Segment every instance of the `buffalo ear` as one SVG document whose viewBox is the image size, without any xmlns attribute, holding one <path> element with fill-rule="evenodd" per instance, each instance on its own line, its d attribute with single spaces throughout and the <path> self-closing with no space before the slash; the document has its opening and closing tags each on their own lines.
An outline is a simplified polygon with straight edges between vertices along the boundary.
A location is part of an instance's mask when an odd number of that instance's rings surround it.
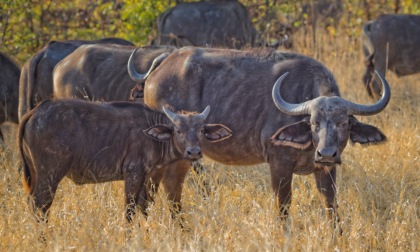
<svg viewBox="0 0 420 252">
<path fill-rule="evenodd" d="M 306 149 L 311 145 L 312 141 L 312 137 L 311 128 L 307 120 L 303 120 L 293 124 L 287 125 L 281 128 L 271 137 L 271 141 L 276 145 L 280 145 L 287 146 L 299 149 Z"/>
<path fill-rule="evenodd" d="M 132 101 L 136 101 L 138 99 L 142 99 L 144 96 L 144 82 L 140 83 L 142 84 L 137 84 L 131 89 L 129 99 L 127 100 Z"/>
<path fill-rule="evenodd" d="M 352 143 L 369 144 L 378 144 L 382 143 L 387 140 L 386 136 L 377 128 L 373 126 L 359 122 L 354 116 L 351 116 L 350 119 L 351 126 L 350 133 L 350 139 Z"/>
<path fill-rule="evenodd" d="M 160 125 L 155 125 L 143 131 L 146 135 L 158 141 L 164 142 L 165 141 L 169 141 L 172 135 L 172 131 L 170 127 L 166 125 L 164 125 L 158 124 Z"/>
<path fill-rule="evenodd" d="M 232 136 L 232 132 L 227 126 L 220 124 L 206 124 L 204 127 L 204 134 L 207 140 L 214 142 L 222 141 Z"/>
</svg>

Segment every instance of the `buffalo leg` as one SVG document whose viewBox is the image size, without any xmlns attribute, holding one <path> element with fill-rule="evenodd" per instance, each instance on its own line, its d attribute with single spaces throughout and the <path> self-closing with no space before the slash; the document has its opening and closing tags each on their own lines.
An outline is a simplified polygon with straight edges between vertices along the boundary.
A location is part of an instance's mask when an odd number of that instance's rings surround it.
<svg viewBox="0 0 420 252">
<path fill-rule="evenodd" d="M 36 216 L 38 221 L 43 222 L 48 222 L 48 211 L 52 204 L 58 185 L 59 181 L 52 184 L 46 179 L 44 180 L 39 179 L 38 177 L 31 191 L 29 200 L 32 206 L 32 208 Z"/>
<path fill-rule="evenodd" d="M 128 222 L 132 222 L 132 218 L 134 217 L 136 209 L 135 209 L 137 205 L 139 205 L 143 212 L 144 206 L 140 206 L 143 201 L 139 198 L 141 198 L 141 191 L 144 189 L 145 185 L 145 176 L 143 172 L 140 173 L 136 172 L 131 172 L 133 173 L 129 173 L 125 174 L 125 178 L 124 179 L 125 183 L 126 205 L 126 218 Z M 145 169 L 141 169 L 142 171 Z M 132 169 L 135 170 L 137 169 Z"/>
<path fill-rule="evenodd" d="M 280 162 L 270 162 L 270 166 L 272 185 L 273 190 L 275 194 L 278 198 L 278 202 L 280 213 L 280 219 L 285 220 L 288 215 L 288 211 L 291 201 L 292 195 L 291 186 L 292 184 L 293 168 L 288 168 L 285 164 L 284 159 L 281 166 L 278 163 Z"/>
<path fill-rule="evenodd" d="M 186 176 L 190 168 L 190 161 L 184 160 L 174 162 L 168 165 L 167 165 L 163 179 L 163 184 L 165 188 L 167 195 L 167 199 L 172 203 L 171 212 L 172 218 L 175 218 L 177 214 L 181 211 L 181 197 L 183 184 Z"/>
<path fill-rule="evenodd" d="M 163 172 L 164 168 L 160 168 L 154 167 L 149 173 L 146 179 L 145 184 L 141 192 L 140 198 L 139 205 L 141 208 L 143 214 L 147 217 L 147 211 L 146 211 L 150 204 L 154 202 L 154 196 L 157 192 L 161 181 L 163 176 Z"/>
<path fill-rule="evenodd" d="M 336 194 L 336 167 L 333 167 L 329 172 L 324 170 L 322 171 L 316 171 L 314 174 L 318 191 L 324 196 L 328 214 L 329 214 L 330 218 L 333 218 L 334 222 L 334 227 L 336 227 L 339 222 L 339 217 L 337 211 L 337 205 L 335 196 Z"/>
</svg>

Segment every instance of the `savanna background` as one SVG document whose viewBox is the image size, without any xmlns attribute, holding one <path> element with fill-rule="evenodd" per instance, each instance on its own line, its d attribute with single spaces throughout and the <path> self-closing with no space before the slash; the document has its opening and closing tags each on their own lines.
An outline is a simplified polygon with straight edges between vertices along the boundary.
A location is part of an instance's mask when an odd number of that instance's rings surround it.
<svg viewBox="0 0 420 252">
<path fill-rule="evenodd" d="M 182 215 L 186 229 L 182 230 L 176 221 L 171 219 L 163 190 L 157 195 L 155 203 L 150 207 L 148 220 L 139 213 L 132 226 L 125 223 L 123 182 L 78 186 L 65 178 L 60 185 L 51 210 L 49 224 L 39 224 L 33 217 L 27 203 L 27 195 L 22 186 L 19 157 L 16 142 L 16 125 L 8 123 L 1 125 L 6 140 L 0 146 L 0 251 L 268 251 L 419 251 L 420 179 L 419 171 L 420 141 L 420 91 L 419 74 L 401 78 L 388 71 L 386 76 L 392 88 L 392 98 L 387 108 L 379 115 L 357 118 L 363 122 L 377 126 L 388 136 L 386 144 L 372 146 L 348 145 L 343 155 L 343 164 L 338 168 L 337 195 L 343 231 L 342 236 L 337 235 L 325 214 L 323 202 L 311 175 L 294 177 L 293 198 L 288 225 L 285 229 L 277 219 L 277 210 L 271 186 L 268 166 L 231 167 L 215 163 L 207 159 L 202 160 L 207 169 L 203 178 L 190 173 L 184 186 Z M 105 37 L 122 37 L 140 46 L 148 44 L 156 35 L 156 17 L 177 2 L 172 0 L 57 1 L 41 0 L 0 0 L 0 51 L 10 56 L 21 65 L 50 40 L 79 39 L 97 39 Z M 320 60 L 334 73 L 344 98 L 361 103 L 372 103 L 361 81 L 364 67 L 360 36 L 363 23 L 383 13 L 403 13 L 420 14 L 420 2 L 412 0 L 343 0 L 343 11 L 339 20 L 302 14 L 302 6 L 316 1 L 241 0 L 249 12 L 256 28 L 266 40 L 275 40 L 279 32 L 280 22 L 288 23 L 295 29 L 293 50 Z M 200 180 L 206 179 L 211 189 L 203 195 Z M 39 239 L 42 232 L 45 240 Z"/>
</svg>

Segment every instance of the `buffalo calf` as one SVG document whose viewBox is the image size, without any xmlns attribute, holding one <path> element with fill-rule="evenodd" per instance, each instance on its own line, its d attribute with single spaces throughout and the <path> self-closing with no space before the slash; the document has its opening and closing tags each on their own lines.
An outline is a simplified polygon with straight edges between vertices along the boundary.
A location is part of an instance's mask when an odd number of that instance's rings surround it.
<svg viewBox="0 0 420 252">
<path fill-rule="evenodd" d="M 140 208 L 144 214 L 148 204 L 152 199 L 151 189 L 156 190 L 161 180 L 168 194 L 168 198 L 173 204 L 172 215 L 181 210 L 180 204 L 182 185 L 191 162 L 202 157 L 200 145 L 203 142 L 214 142 L 224 140 L 232 135 L 231 130 L 224 125 L 214 124 L 206 124 L 205 121 L 210 111 L 210 106 L 201 113 L 175 113 L 163 107 L 164 113 L 156 112 L 141 104 L 125 102 L 103 103 L 93 103 L 80 100 L 65 100 L 47 100 L 29 112 L 22 118 L 19 129 L 19 147 L 24 167 L 24 187 L 30 194 L 33 209 L 42 221 L 47 221 L 47 212 L 51 205 L 59 183 L 64 177 L 68 177 L 77 184 L 95 183 L 124 180 L 127 208 L 126 217 L 130 222 L 136 206 Z"/>
</svg>

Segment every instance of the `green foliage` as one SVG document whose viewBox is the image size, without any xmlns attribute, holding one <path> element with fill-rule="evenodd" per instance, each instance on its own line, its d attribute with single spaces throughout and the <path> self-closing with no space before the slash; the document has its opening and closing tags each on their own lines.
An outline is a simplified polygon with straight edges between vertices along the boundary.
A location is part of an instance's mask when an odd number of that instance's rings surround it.
<svg viewBox="0 0 420 252">
<path fill-rule="evenodd" d="M 104 1 L 100 3 L 94 0 L 80 1 L 28 0 L 1 0 L 0 15 L 0 39 L 1 45 L 0 50 L 15 58 L 22 63 L 51 40 L 86 39 L 99 39 L 105 37 L 118 37 L 126 39 L 140 45 L 146 45 L 157 33 L 156 21 L 159 14 L 175 4 L 169 1 L 157 0 L 126 0 L 122 2 L 116 1 Z"/>
<path fill-rule="evenodd" d="M 135 43 L 146 44 L 154 38 L 157 34 L 157 19 L 160 13 L 163 13 L 167 9 L 174 5 L 172 4 L 168 5 L 167 1 L 157 0 L 124 0 L 124 6 L 121 11 L 121 17 L 123 26 L 124 34 L 120 34 L 129 40 Z"/>
<path fill-rule="evenodd" d="M 405 0 L 407 1 L 403 1 L 402 5 L 403 13 L 408 13 L 420 15 L 420 2 L 417 0 Z"/>
</svg>

